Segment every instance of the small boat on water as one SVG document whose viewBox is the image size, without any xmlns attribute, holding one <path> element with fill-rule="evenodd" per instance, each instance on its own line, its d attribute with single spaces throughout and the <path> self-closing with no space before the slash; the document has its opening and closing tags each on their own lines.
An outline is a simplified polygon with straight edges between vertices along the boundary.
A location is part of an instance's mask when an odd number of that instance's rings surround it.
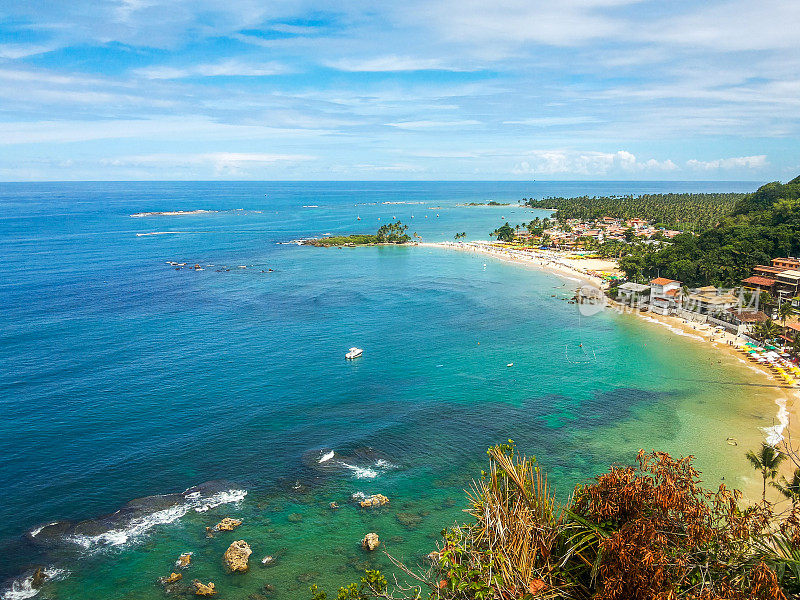
<svg viewBox="0 0 800 600">
<path fill-rule="evenodd" d="M 362 356 L 364 350 L 356 347 L 351 347 L 344 357 L 347 359 L 354 359 Z"/>
</svg>

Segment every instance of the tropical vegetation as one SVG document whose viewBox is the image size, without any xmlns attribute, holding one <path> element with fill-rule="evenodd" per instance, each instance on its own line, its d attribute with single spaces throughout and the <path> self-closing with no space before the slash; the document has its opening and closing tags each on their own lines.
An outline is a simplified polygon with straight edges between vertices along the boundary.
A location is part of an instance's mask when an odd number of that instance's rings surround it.
<svg viewBox="0 0 800 600">
<path fill-rule="evenodd" d="M 737 201 L 729 215 L 723 217 L 719 224 L 697 234 L 685 233 L 674 238 L 671 243 L 656 247 L 646 246 L 633 248 L 629 255 L 621 258 L 620 265 L 629 279 L 640 280 L 660 276 L 679 280 L 693 287 L 703 285 L 733 286 L 752 274 L 753 267 L 759 264 L 768 264 L 772 258 L 780 256 L 797 256 L 800 252 L 800 176 L 785 184 L 774 182 L 760 187 L 756 192 L 745 195 Z"/>
<path fill-rule="evenodd" d="M 514 240 L 516 231 L 507 221 L 505 224 L 490 233 L 491 236 L 496 237 L 498 241 L 508 242 L 512 242 Z"/>
<path fill-rule="evenodd" d="M 633 466 L 615 466 L 586 485 L 578 485 L 566 503 L 559 504 L 537 459 L 520 455 L 511 441 L 488 449 L 489 466 L 467 492 L 469 521 L 443 530 L 440 548 L 429 556 L 431 563 L 427 569 L 412 569 L 392 559 L 408 578 L 391 586 L 380 573 L 368 570 L 360 583 L 340 589 L 336 600 L 396 599 L 481 600 L 541 599 L 610 600 L 710 600 L 782 600 L 800 593 L 800 512 L 796 502 L 800 481 L 800 469 L 790 481 L 774 482 L 781 453 L 774 448 L 751 454 L 765 481 L 763 502 L 747 506 L 740 504 L 741 494 L 722 485 L 716 490 L 704 488 L 690 456 L 676 460 L 665 453 L 640 451 Z M 782 513 L 766 499 L 766 480 L 794 502 Z M 326 594 L 313 587 L 313 600 L 326 600 Z"/>
<path fill-rule="evenodd" d="M 738 202 L 742 201 L 745 195 L 740 193 L 670 193 L 668 194 L 655 194 L 612 196 L 549 197 L 540 200 L 530 199 L 523 199 L 523 203 L 530 207 L 556 210 L 559 220 L 575 219 L 592 220 L 609 217 L 627 220 L 637 218 L 656 223 L 658 227 L 679 229 L 683 231 L 701 231 L 715 226 L 733 212 Z"/>
<path fill-rule="evenodd" d="M 379 244 L 402 244 L 410 242 L 411 238 L 406 232 L 409 227 L 398 221 L 391 223 L 382 225 L 375 234 L 355 234 L 344 236 L 331 236 L 320 238 L 305 240 L 301 243 L 305 245 L 324 247 L 337 246 L 359 246 Z"/>
</svg>

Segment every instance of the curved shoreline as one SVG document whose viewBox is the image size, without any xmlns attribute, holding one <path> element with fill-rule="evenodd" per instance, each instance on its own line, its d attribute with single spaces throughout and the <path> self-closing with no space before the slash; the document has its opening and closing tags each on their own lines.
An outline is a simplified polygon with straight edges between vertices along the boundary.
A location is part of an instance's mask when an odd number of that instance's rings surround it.
<svg viewBox="0 0 800 600">
<path fill-rule="evenodd" d="M 601 278 L 560 260 L 553 254 L 541 251 L 522 251 L 499 248 L 486 241 L 474 241 L 470 242 L 422 242 L 417 244 L 418 246 L 445 249 L 482 254 L 505 261 L 528 266 L 564 277 L 591 284 L 601 289 L 606 289 L 609 285 Z"/>
<path fill-rule="evenodd" d="M 709 326 L 690 323 L 680 317 L 659 315 L 648 312 L 644 313 L 628 307 L 627 312 L 635 315 L 644 321 L 662 326 L 669 334 L 681 336 L 698 343 L 709 344 L 713 348 L 738 361 L 767 379 L 776 394 L 772 399 L 778 409 L 775 417 L 776 423 L 770 427 L 762 428 L 764 440 L 775 446 L 786 439 L 800 439 L 800 429 L 797 424 L 800 419 L 794 418 L 800 405 L 800 390 L 783 385 L 776 381 L 766 366 L 759 363 L 751 363 L 745 360 L 737 350 L 736 337 L 728 333 L 715 334 Z M 607 283 L 599 277 L 592 275 L 556 259 L 547 252 L 539 251 L 517 251 L 496 247 L 485 241 L 453 242 L 420 243 L 419 246 L 446 249 L 481 254 L 509 262 L 531 267 L 563 277 L 589 283 L 602 289 L 607 289 Z M 608 303 L 621 307 L 609 299 Z"/>
</svg>

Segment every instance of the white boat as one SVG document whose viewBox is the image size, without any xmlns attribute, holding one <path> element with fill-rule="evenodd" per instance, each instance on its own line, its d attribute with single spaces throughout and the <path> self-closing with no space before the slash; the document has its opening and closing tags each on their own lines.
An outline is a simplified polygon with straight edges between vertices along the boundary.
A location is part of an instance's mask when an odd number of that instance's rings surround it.
<svg viewBox="0 0 800 600">
<path fill-rule="evenodd" d="M 355 347 L 351 347 L 347 353 L 345 354 L 346 359 L 354 359 L 360 357 L 363 353 L 363 349 L 362 349 Z"/>
</svg>

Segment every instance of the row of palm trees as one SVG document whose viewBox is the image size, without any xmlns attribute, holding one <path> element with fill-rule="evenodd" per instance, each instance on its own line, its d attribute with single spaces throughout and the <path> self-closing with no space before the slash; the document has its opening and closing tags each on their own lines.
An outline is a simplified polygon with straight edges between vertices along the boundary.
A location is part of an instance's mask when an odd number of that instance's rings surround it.
<svg viewBox="0 0 800 600">
<path fill-rule="evenodd" d="M 795 469 L 791 480 L 787 480 L 785 476 L 781 476 L 780 480 L 776 481 L 780 466 L 788 455 L 768 443 L 762 442 L 760 452 L 748 451 L 746 457 L 754 468 L 761 473 L 763 481 L 762 494 L 762 502 L 766 502 L 766 492 L 768 483 L 795 505 L 800 502 L 800 468 Z"/>
</svg>

